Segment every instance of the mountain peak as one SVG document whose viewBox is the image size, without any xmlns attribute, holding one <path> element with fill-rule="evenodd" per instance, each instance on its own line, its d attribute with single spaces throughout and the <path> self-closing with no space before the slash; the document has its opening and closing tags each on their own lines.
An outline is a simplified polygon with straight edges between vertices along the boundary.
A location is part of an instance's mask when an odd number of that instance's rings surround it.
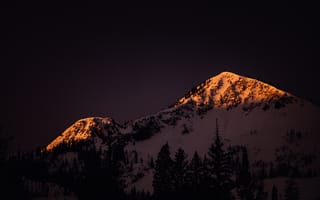
<svg viewBox="0 0 320 200">
<path fill-rule="evenodd" d="M 197 105 L 195 106 L 209 105 L 220 108 L 226 108 L 235 107 L 241 104 L 245 105 L 254 104 L 258 104 L 275 102 L 283 97 L 288 97 L 292 98 L 293 96 L 286 92 L 278 89 L 276 87 L 255 79 L 239 75 L 231 72 L 226 71 L 219 74 L 208 79 L 197 86 L 190 91 L 174 105 L 177 106 L 184 104 L 191 103 Z"/>
<path fill-rule="evenodd" d="M 155 133 L 160 130 L 161 125 L 160 121 L 166 124 L 175 124 L 176 119 L 172 113 L 179 113 L 178 107 L 184 105 L 192 105 L 198 113 L 204 113 L 213 108 L 230 110 L 230 109 L 241 105 L 243 110 L 247 114 L 255 108 L 260 106 L 264 111 L 272 107 L 277 108 L 277 109 L 285 106 L 285 104 L 293 102 L 294 96 L 293 96 L 266 83 L 230 72 L 226 71 L 210 78 L 200 84 L 187 93 L 187 95 L 182 98 L 169 110 L 162 111 L 159 115 L 144 117 L 136 121 L 132 128 L 133 132 L 151 133 L 150 128 L 151 126 Z M 123 129 L 123 126 L 116 123 L 110 118 L 91 117 L 79 120 L 72 125 L 48 145 L 46 149 L 50 151 L 60 144 L 65 143 L 71 143 L 81 141 L 87 141 L 97 143 L 111 141 L 113 137 Z M 161 115 L 162 115 L 161 119 L 156 118 Z M 186 116 L 190 117 L 187 113 Z"/>
<path fill-rule="evenodd" d="M 212 83 L 210 84 L 217 82 L 225 80 L 228 80 L 230 82 L 234 82 L 238 80 L 240 78 L 241 78 L 245 79 L 249 77 L 242 76 L 232 72 L 227 71 L 223 71 L 225 72 L 222 72 L 218 74 L 217 75 L 212 77 L 205 81 L 205 82 Z"/>
<path fill-rule="evenodd" d="M 241 76 L 237 74 L 229 71 L 225 71 L 220 73 L 217 75 L 212 77 L 219 77 L 224 76 L 225 77 L 226 76 L 233 77 L 237 77 Z"/>
<path fill-rule="evenodd" d="M 97 137 L 102 139 L 103 140 L 108 136 L 110 135 L 109 132 L 115 132 L 115 129 L 117 129 L 116 124 L 112 118 L 90 117 L 88 118 L 81 119 L 77 121 L 68 128 L 59 136 L 55 139 L 48 145 L 47 144 L 46 150 L 50 151 L 51 150 L 62 143 L 68 143 L 78 141 L 87 140 L 93 138 L 93 136 L 97 136 Z"/>
</svg>

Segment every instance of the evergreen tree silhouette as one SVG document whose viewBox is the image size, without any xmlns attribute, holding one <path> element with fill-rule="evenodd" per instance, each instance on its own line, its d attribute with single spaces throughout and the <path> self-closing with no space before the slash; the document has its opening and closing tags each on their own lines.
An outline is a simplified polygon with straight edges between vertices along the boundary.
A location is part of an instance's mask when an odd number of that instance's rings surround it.
<svg viewBox="0 0 320 200">
<path fill-rule="evenodd" d="M 8 159 L 8 149 L 10 141 L 14 138 L 4 134 L 1 127 L 0 128 L 0 174 L 1 194 L 3 198 L 16 199 L 31 199 L 30 195 L 28 193 L 23 186 L 22 177 L 23 166 L 21 161 L 19 157 L 15 159 Z"/>
<path fill-rule="evenodd" d="M 272 190 L 272 200 L 278 200 L 278 191 L 275 185 L 273 185 Z"/>
<path fill-rule="evenodd" d="M 173 190 L 172 181 L 172 174 L 173 162 L 170 156 L 170 152 L 168 143 L 164 144 L 159 152 L 157 158 L 155 165 L 155 171 L 152 185 L 153 185 L 154 190 L 154 194 L 156 198 L 162 198 L 166 197 L 170 194 L 171 194 Z"/>
<path fill-rule="evenodd" d="M 175 190 L 182 190 L 185 185 L 186 179 L 187 168 L 188 166 L 187 156 L 183 149 L 181 148 L 179 148 L 176 153 L 175 155 L 173 173 L 173 177 L 174 185 L 173 185 Z"/>
<path fill-rule="evenodd" d="M 202 162 L 200 157 L 197 152 L 196 150 L 189 165 L 188 172 L 187 171 L 188 185 L 189 185 L 188 188 L 192 189 L 192 193 L 196 193 L 195 192 L 200 190 L 202 182 L 203 170 Z"/>
<path fill-rule="evenodd" d="M 299 191 L 297 187 L 294 179 L 293 178 L 289 178 L 286 182 L 285 192 L 284 196 L 284 200 L 299 200 L 300 198 L 300 196 Z"/>
<path fill-rule="evenodd" d="M 179 148 L 176 153 L 175 156 L 174 162 L 172 175 L 173 187 L 174 193 L 180 197 L 185 195 L 186 193 L 186 185 L 187 187 L 186 181 L 188 165 L 187 156 L 183 149 L 181 148 Z"/>
<path fill-rule="evenodd" d="M 267 198 L 267 192 L 264 191 L 264 184 L 263 180 L 257 180 L 254 182 L 255 186 L 256 194 L 254 198 L 254 200 L 266 200 Z"/>
<path fill-rule="evenodd" d="M 120 157 L 114 156 L 115 152 L 111 152 L 117 148 L 111 148 L 105 152 L 100 152 L 95 150 L 95 148 L 92 148 L 88 147 L 78 151 L 79 158 L 83 164 L 80 174 L 73 173 L 70 179 L 72 180 L 67 180 L 66 186 L 73 186 L 73 190 L 77 195 L 79 199 L 100 199 L 106 196 L 115 199 L 120 199 L 124 198 L 123 190 L 124 186 L 121 179 L 122 169 L 120 162 L 122 160 L 116 160 Z M 64 179 L 60 183 L 66 182 Z M 67 174 L 61 174 L 64 176 Z"/>
<path fill-rule="evenodd" d="M 205 196 L 210 196 L 212 192 L 212 182 L 213 184 L 212 177 L 212 171 L 211 162 L 207 156 L 205 154 L 203 160 L 202 164 L 202 168 L 201 173 L 202 171 L 201 178 L 201 183 L 199 187 L 201 187 L 201 190 L 199 191 L 203 191 L 203 194 L 207 195 Z"/>
<path fill-rule="evenodd" d="M 249 162 L 248 158 L 247 149 L 245 146 L 243 149 L 242 156 L 242 160 L 239 171 L 239 174 L 237 178 L 237 185 L 238 189 L 237 190 L 239 197 L 243 200 L 252 200 L 253 198 L 253 182 L 249 168 Z"/>
<path fill-rule="evenodd" d="M 190 162 L 188 169 L 187 176 L 188 192 L 187 192 L 189 199 L 205 199 L 210 198 L 210 187 L 209 189 L 210 177 L 209 175 L 210 173 L 208 166 L 209 161 L 205 156 L 202 162 L 201 158 L 197 152 L 198 151 L 195 151 L 192 159 Z"/>
<path fill-rule="evenodd" d="M 269 174 L 269 178 L 274 178 L 276 174 L 275 175 L 275 171 L 274 167 L 273 162 L 270 163 Z"/>
<path fill-rule="evenodd" d="M 224 150 L 223 145 L 224 147 L 224 145 L 219 134 L 218 120 L 216 120 L 216 134 L 214 142 L 211 146 L 208 153 L 209 157 L 209 167 L 211 174 L 210 173 L 211 181 L 210 186 L 214 194 L 217 198 L 217 199 L 224 200 L 231 199 L 231 190 L 233 187 L 233 182 L 231 178 L 232 172 L 230 158 L 230 154 Z"/>
</svg>

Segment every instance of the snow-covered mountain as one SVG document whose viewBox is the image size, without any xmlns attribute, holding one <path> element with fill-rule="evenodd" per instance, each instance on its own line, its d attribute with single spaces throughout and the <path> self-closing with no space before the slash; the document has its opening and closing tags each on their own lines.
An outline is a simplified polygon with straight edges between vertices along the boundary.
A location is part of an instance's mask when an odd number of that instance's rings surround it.
<svg viewBox="0 0 320 200">
<path fill-rule="evenodd" d="M 67 129 L 59 136 L 55 139 L 48 145 L 46 146 L 46 150 L 50 151 L 57 146 L 62 143 L 75 143 L 81 141 L 94 141 L 97 145 L 102 147 L 105 142 L 112 140 L 112 138 L 117 136 L 120 132 L 119 130 L 120 126 L 116 123 L 115 123 L 113 119 L 109 118 L 90 117 L 90 118 L 81 119 L 76 122 Z"/>
<path fill-rule="evenodd" d="M 223 72 L 218 75 L 211 78 L 205 81 L 193 89 L 184 97 L 179 100 L 175 105 L 176 106 L 182 105 L 188 103 L 193 103 L 199 106 L 207 105 L 211 105 L 217 108 L 225 108 L 227 109 L 241 104 L 245 106 L 251 105 L 255 104 L 256 105 L 264 104 L 266 106 L 271 103 L 281 100 L 285 101 L 282 103 L 287 103 L 292 101 L 294 97 L 291 95 L 272 86 L 257 80 L 238 75 L 230 72 Z"/>
<path fill-rule="evenodd" d="M 247 147 L 252 165 L 261 161 L 265 163 L 279 162 L 279 159 L 288 159 L 290 153 L 296 155 L 292 164 L 304 170 L 320 170 L 320 146 L 318 142 L 320 138 L 320 108 L 287 92 L 278 89 L 270 85 L 254 79 L 242 76 L 229 72 L 223 72 L 198 85 L 170 107 L 157 113 L 134 120 L 124 124 L 119 124 L 110 118 L 101 118 L 95 117 L 78 120 L 46 147 L 46 151 L 52 151 L 62 143 L 92 142 L 96 149 L 108 149 L 112 143 L 119 140 L 124 141 L 124 147 L 127 163 L 131 163 L 130 169 L 125 174 L 127 190 L 134 186 L 138 190 L 153 191 L 152 184 L 153 169 L 150 165 L 151 160 L 156 159 L 159 149 L 166 143 L 170 144 L 172 154 L 179 148 L 183 148 L 190 157 L 196 151 L 202 156 L 206 154 L 213 140 L 216 127 L 216 119 L 218 119 L 220 133 L 227 145 L 243 145 Z M 312 164 L 306 164 L 305 159 L 309 156 L 313 157 Z M 132 160 L 140 161 L 132 164 Z"/>
</svg>

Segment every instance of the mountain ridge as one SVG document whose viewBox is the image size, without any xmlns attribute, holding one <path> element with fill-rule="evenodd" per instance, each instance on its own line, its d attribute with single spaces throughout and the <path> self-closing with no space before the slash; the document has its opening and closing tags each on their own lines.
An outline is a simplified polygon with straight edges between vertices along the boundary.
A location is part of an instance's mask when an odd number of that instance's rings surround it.
<svg viewBox="0 0 320 200">
<path fill-rule="evenodd" d="M 122 133 L 126 134 L 135 132 L 135 130 L 145 126 L 154 126 L 157 132 L 161 128 L 161 124 L 165 124 L 174 125 L 181 117 L 190 118 L 194 115 L 193 111 L 195 110 L 197 114 L 204 115 L 208 110 L 217 109 L 226 109 L 228 110 L 236 107 L 242 104 L 242 110 L 247 114 L 256 107 L 262 106 L 262 110 L 268 110 L 274 103 L 274 107 L 279 109 L 289 103 L 303 101 L 287 92 L 280 90 L 273 86 L 258 80 L 226 71 L 211 77 L 189 91 L 185 96 L 181 98 L 174 104 L 168 108 L 153 114 L 141 117 L 126 124 L 118 124 L 110 117 L 103 118 L 99 117 L 91 117 L 78 120 L 67 129 L 59 136 L 47 145 L 46 149 L 51 150 L 61 142 L 68 142 L 84 140 L 94 135 L 91 129 L 95 126 L 103 132 L 103 129 L 109 127 L 107 125 L 116 125 L 118 129 L 122 129 Z M 161 118 L 160 122 L 157 122 L 156 118 Z M 84 122 L 88 127 L 82 127 Z M 136 134 L 136 135 L 141 134 L 141 132 Z"/>
<path fill-rule="evenodd" d="M 159 112 L 136 119 L 123 124 L 119 124 L 109 117 L 105 118 L 93 117 L 78 120 L 46 147 L 47 152 L 55 151 L 60 145 L 68 144 L 63 149 L 69 153 L 59 150 L 59 156 L 52 160 L 59 168 L 63 168 L 61 159 L 65 159 L 72 163 L 77 157 L 77 149 L 84 145 L 84 149 L 92 148 L 96 152 L 104 152 L 114 148 L 123 161 L 124 172 L 123 177 L 125 184 L 125 190 L 129 191 L 134 188 L 139 191 L 153 192 L 152 184 L 154 169 L 150 163 L 156 158 L 159 151 L 164 144 L 168 144 L 173 152 L 180 148 L 184 149 L 187 155 L 191 155 L 196 151 L 204 158 L 214 138 L 215 123 L 218 118 L 221 136 L 227 146 L 245 146 L 248 150 L 253 169 L 260 169 L 261 164 L 270 167 L 272 163 L 281 164 L 281 159 L 289 157 L 293 153 L 296 159 L 290 160 L 292 167 L 299 168 L 304 173 L 309 170 L 320 170 L 320 159 L 314 159 L 311 164 L 305 164 L 305 159 L 320 154 L 320 146 L 314 143 L 319 140 L 320 120 L 317 116 L 320 112 L 320 108 L 287 92 L 280 90 L 275 87 L 257 80 L 238 75 L 230 72 L 224 72 L 206 80 L 172 106 Z M 79 143 L 80 147 L 72 148 Z M 72 153 L 72 158 L 67 157 Z"/>
</svg>

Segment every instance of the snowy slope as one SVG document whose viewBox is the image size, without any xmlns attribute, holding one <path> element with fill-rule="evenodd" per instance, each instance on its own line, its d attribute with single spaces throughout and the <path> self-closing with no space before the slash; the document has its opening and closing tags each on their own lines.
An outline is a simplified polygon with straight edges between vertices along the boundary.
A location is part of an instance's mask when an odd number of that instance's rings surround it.
<svg viewBox="0 0 320 200">
<path fill-rule="evenodd" d="M 82 141 L 90 140 L 95 143 L 97 147 L 104 147 L 101 145 L 107 141 L 105 140 L 115 137 L 119 134 L 119 130 L 121 127 L 110 118 L 91 117 L 89 118 L 81 119 L 74 123 L 59 136 L 55 139 L 48 145 L 47 145 L 45 150 L 50 151 L 57 146 L 62 143 L 72 143 Z"/>
<path fill-rule="evenodd" d="M 308 105 L 302 106 L 293 104 L 287 106 L 281 110 L 273 110 L 263 111 L 258 109 L 251 112 L 250 115 L 245 115 L 240 107 L 231 111 L 221 110 L 213 110 L 207 113 L 204 119 L 198 116 L 194 117 L 192 121 L 182 120 L 174 127 L 167 126 L 158 134 L 147 140 L 136 142 L 127 146 L 128 149 L 136 151 L 145 159 L 152 157 L 156 158 L 158 152 L 162 145 L 168 142 L 171 148 L 172 154 L 181 146 L 191 158 L 193 153 L 196 149 L 203 156 L 208 150 L 210 145 L 213 141 L 215 126 L 215 118 L 219 119 L 220 132 L 222 137 L 224 137 L 227 143 L 239 145 L 247 145 L 249 152 L 249 156 L 252 161 L 257 160 L 274 161 L 277 149 L 282 147 L 286 142 L 286 132 L 291 129 L 300 131 L 304 134 L 303 139 L 298 145 L 294 147 L 296 152 L 306 152 L 304 154 L 316 152 L 320 155 L 320 150 L 319 145 L 314 141 L 319 141 L 319 137 L 318 133 L 320 120 L 314 117 L 320 110 L 313 109 L 312 105 Z M 193 127 L 189 134 L 182 134 L 184 124 Z M 151 183 L 148 176 L 145 184 L 140 183 L 137 186 L 141 185 L 141 189 L 149 187 Z M 311 110 L 306 112 L 307 108 Z"/>
<path fill-rule="evenodd" d="M 155 159 L 162 145 L 168 142 L 171 148 L 172 156 L 180 146 L 184 149 L 190 158 L 195 150 L 204 156 L 213 140 L 216 127 L 215 121 L 218 119 L 221 136 L 225 139 L 226 144 L 244 145 L 248 147 L 250 160 L 254 162 L 261 160 L 268 162 L 274 161 L 288 150 L 295 152 L 302 157 L 312 153 L 320 155 L 320 148 L 316 141 L 319 141 L 320 121 L 319 115 L 320 109 L 312 104 L 263 82 L 228 72 L 223 72 L 205 81 L 193 89 L 171 107 L 155 114 L 138 119 L 123 125 L 116 124 L 111 118 L 89 118 L 78 121 L 46 147 L 50 151 L 62 142 L 73 142 L 89 140 L 95 141 L 96 148 L 106 147 L 110 134 L 114 137 L 125 137 L 127 142 L 125 148 L 129 161 L 137 157 L 142 161 L 134 164 L 133 171 L 128 171 L 127 178 L 128 189 L 133 186 L 140 190 L 146 190 L 152 192 L 152 178 L 153 170 L 149 165 L 151 158 Z M 313 165 L 320 166 L 318 159 Z M 299 141 L 294 137 L 299 133 Z"/>
</svg>

